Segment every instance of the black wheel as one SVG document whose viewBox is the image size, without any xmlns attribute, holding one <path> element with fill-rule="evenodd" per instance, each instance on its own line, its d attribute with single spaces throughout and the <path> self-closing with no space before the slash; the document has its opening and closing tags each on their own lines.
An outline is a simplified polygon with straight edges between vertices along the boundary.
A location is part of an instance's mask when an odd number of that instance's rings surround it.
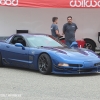
<svg viewBox="0 0 100 100">
<path fill-rule="evenodd" d="M 2 55 L 0 53 L 0 67 L 3 67 L 2 60 Z"/>
<path fill-rule="evenodd" d="M 93 41 L 89 40 L 85 40 L 86 44 L 85 44 L 84 48 L 91 49 L 89 50 L 95 51 L 95 45 Z"/>
<path fill-rule="evenodd" d="M 44 53 L 40 55 L 38 61 L 38 66 L 40 73 L 45 74 L 50 74 L 52 70 L 52 63 L 51 59 L 48 54 Z"/>
</svg>

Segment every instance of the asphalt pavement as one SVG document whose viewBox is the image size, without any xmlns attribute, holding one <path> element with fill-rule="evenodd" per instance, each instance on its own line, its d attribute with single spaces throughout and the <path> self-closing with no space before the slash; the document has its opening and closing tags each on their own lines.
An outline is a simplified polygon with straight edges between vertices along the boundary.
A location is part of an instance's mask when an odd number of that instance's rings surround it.
<svg viewBox="0 0 100 100">
<path fill-rule="evenodd" d="M 0 70 L 0 100 L 100 100 L 100 74 L 96 74 L 78 75 L 53 75 L 55 74 L 47 75 L 43 75 L 38 72 L 39 71 L 34 71 L 26 69 L 15 68 L 11 67 L 1 67 Z"/>
</svg>

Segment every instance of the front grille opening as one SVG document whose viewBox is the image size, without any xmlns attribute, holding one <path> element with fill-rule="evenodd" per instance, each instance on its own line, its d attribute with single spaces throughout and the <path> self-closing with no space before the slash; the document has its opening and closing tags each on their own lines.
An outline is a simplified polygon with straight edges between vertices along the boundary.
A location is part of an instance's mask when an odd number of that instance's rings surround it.
<svg viewBox="0 0 100 100">
<path fill-rule="evenodd" d="M 69 64 L 70 67 L 82 67 L 84 65 L 80 64 Z"/>
<path fill-rule="evenodd" d="M 100 63 L 95 63 L 94 65 L 95 67 L 100 66 Z"/>
</svg>

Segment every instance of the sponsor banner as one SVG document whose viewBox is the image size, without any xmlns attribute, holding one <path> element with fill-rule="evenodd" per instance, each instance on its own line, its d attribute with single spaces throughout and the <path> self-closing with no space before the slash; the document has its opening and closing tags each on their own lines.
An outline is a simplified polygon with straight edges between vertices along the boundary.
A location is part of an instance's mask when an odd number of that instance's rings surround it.
<svg viewBox="0 0 100 100">
<path fill-rule="evenodd" d="M 19 5 L 18 0 L 0 0 L 0 5 L 3 6 L 18 6 Z M 24 5 L 23 4 L 23 6 L 24 6 Z"/>
<path fill-rule="evenodd" d="M 42 8 L 100 8 L 100 0 L 0 0 L 0 6 L 5 6 L 20 7 L 27 7 Z"/>
<path fill-rule="evenodd" d="M 99 8 L 100 6 L 100 0 L 70 0 L 70 7 L 79 8 L 84 8 L 82 7 L 87 8 Z"/>
</svg>

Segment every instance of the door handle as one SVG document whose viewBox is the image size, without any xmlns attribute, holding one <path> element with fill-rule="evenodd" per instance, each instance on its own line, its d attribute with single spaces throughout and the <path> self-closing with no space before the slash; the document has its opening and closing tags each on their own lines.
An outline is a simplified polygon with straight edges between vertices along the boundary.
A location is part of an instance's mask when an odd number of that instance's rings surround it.
<svg viewBox="0 0 100 100">
<path fill-rule="evenodd" d="M 6 46 L 8 48 L 11 46 Z"/>
</svg>

